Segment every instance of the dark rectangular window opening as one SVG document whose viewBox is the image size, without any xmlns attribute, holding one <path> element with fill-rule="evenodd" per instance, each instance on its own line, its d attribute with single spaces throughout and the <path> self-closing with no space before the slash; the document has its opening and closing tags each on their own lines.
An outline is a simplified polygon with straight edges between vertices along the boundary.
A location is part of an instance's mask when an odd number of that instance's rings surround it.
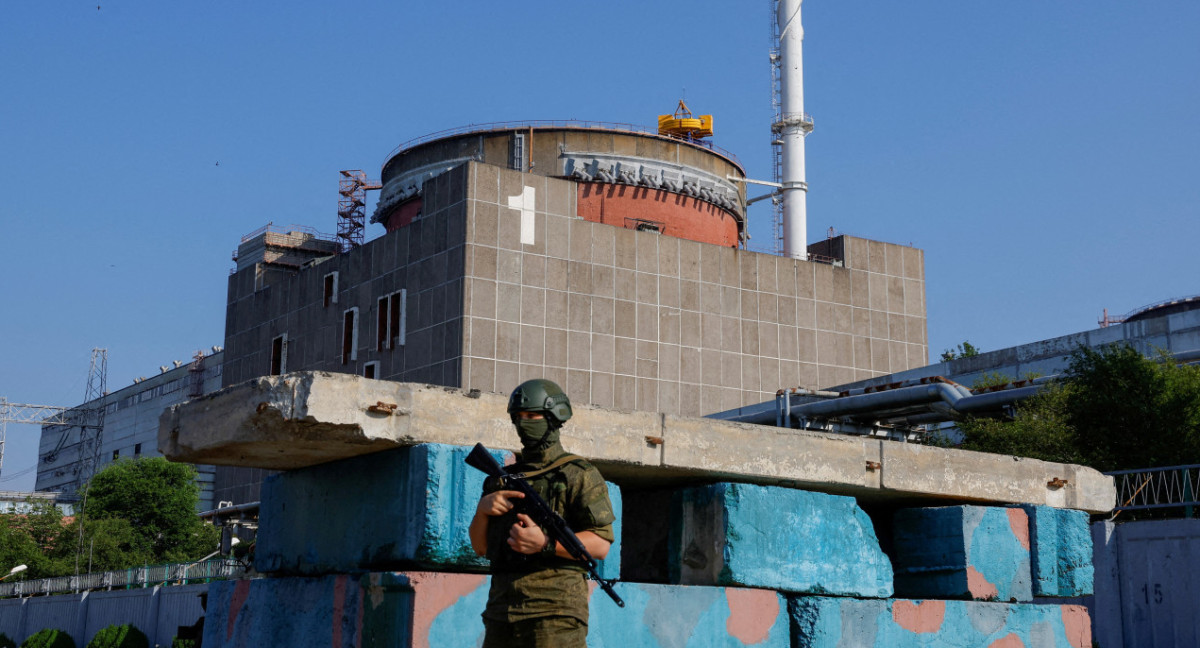
<svg viewBox="0 0 1200 648">
<path fill-rule="evenodd" d="M 525 158 L 525 135 L 522 133 L 514 133 L 510 145 L 510 156 L 509 165 L 511 169 L 521 171 L 526 171 Z"/>
<path fill-rule="evenodd" d="M 342 356 L 342 364 L 347 364 L 357 359 L 356 347 L 357 339 L 357 318 L 358 312 L 357 308 L 352 308 L 344 312 L 343 325 Z"/>
<path fill-rule="evenodd" d="M 377 350 L 382 351 L 390 347 L 389 315 L 390 311 L 389 309 L 390 297 L 383 297 L 378 299 L 377 306 Z"/>
<path fill-rule="evenodd" d="M 286 371 L 286 335 L 281 335 L 276 337 L 272 340 L 270 366 L 270 375 L 280 375 Z"/>
<path fill-rule="evenodd" d="M 396 348 L 405 344 L 405 331 L 406 325 L 404 307 L 406 300 L 406 290 L 401 290 L 400 292 L 392 294 L 389 298 L 389 338 L 392 348 Z"/>
<path fill-rule="evenodd" d="M 120 452 L 119 450 L 114 450 L 112 453 L 112 460 L 115 461 L 119 458 Z"/>
<path fill-rule="evenodd" d="M 378 362 L 369 362 L 365 364 L 363 374 L 365 378 L 372 379 L 376 379 L 378 371 Z"/>
<path fill-rule="evenodd" d="M 142 453 L 142 445 L 142 443 L 135 444 L 134 452 L 134 456 L 136 457 L 140 457 Z"/>
<path fill-rule="evenodd" d="M 325 274 L 323 284 L 323 306 L 328 307 L 329 305 L 337 303 L 336 295 L 337 289 L 337 272 Z"/>
</svg>

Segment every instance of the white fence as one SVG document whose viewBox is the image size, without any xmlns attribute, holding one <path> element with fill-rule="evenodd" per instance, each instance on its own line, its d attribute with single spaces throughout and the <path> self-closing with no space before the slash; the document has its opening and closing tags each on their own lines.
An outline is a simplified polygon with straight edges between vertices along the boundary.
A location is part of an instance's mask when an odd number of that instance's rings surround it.
<svg viewBox="0 0 1200 648">
<path fill-rule="evenodd" d="M 177 585 L 240 577 L 246 569 L 237 561 L 230 559 L 219 559 L 204 562 L 151 565 L 122 570 L 43 579 L 0 583 L 0 598 L 33 596 L 103 590 L 145 588 L 160 585 Z"/>
</svg>

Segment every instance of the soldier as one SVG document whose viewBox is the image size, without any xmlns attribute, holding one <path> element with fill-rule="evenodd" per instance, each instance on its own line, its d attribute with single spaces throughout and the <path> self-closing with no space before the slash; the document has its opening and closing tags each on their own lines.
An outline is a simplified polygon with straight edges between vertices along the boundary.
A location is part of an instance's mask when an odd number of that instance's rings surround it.
<svg viewBox="0 0 1200 648">
<path fill-rule="evenodd" d="M 469 530 L 472 546 L 478 555 L 486 555 L 491 564 L 492 577 L 488 603 L 483 614 L 486 632 L 483 648 L 520 647 L 584 648 L 586 644 L 589 590 L 584 574 L 586 570 L 521 510 L 522 492 L 501 489 L 495 479 L 487 479 Z M 615 517 L 605 483 L 599 471 L 586 460 L 566 453 L 559 442 L 559 429 L 572 415 L 569 399 L 556 383 L 538 378 L 519 385 L 509 397 L 508 412 L 523 445 L 517 464 L 508 468 L 509 473 L 523 473 L 531 487 L 563 517 L 590 554 L 599 561 L 606 556 L 614 537 L 612 526 Z"/>
</svg>

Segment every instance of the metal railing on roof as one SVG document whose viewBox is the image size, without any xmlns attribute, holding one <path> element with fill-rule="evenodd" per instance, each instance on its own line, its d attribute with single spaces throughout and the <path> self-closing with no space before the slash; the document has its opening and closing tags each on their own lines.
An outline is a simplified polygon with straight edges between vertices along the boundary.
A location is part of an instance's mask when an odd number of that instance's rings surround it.
<svg viewBox="0 0 1200 648">
<path fill-rule="evenodd" d="M 275 225 L 273 221 L 241 237 L 240 242 L 245 243 L 260 235 L 265 233 L 288 234 L 295 232 L 307 234 L 318 240 L 337 242 L 336 235 L 322 233 L 312 227 L 299 225 L 289 225 L 285 226 Z"/>
<path fill-rule="evenodd" d="M 1117 471 L 1104 473 L 1114 478 L 1117 494 L 1117 504 L 1113 512 L 1183 507 L 1188 508 L 1200 505 L 1200 464 L 1178 466 Z"/>
<path fill-rule="evenodd" d="M 0 598 L 20 597 L 81 592 L 85 591 L 142 588 L 164 585 L 185 585 L 240 577 L 245 574 L 245 566 L 235 559 L 219 559 L 200 562 L 151 565 L 120 570 L 32 580 L 0 583 Z"/>
<path fill-rule="evenodd" d="M 472 124 L 439 131 L 408 140 L 395 148 L 386 157 L 384 165 L 399 153 L 403 151 L 431 141 L 465 134 L 520 130 L 534 128 L 590 129 L 599 130 L 621 131 L 651 136 L 692 145 L 710 150 L 730 160 L 740 168 L 745 168 L 735 154 L 710 142 L 701 140 L 687 140 L 658 134 L 657 129 L 635 124 L 584 120 L 532 120 L 530 121 L 509 121 Z"/>
<path fill-rule="evenodd" d="M 1162 307 L 1178 303 L 1190 302 L 1200 299 L 1200 294 L 1167 299 L 1133 309 L 1119 318 L 1119 321 L 1124 321 L 1149 311 Z"/>
</svg>

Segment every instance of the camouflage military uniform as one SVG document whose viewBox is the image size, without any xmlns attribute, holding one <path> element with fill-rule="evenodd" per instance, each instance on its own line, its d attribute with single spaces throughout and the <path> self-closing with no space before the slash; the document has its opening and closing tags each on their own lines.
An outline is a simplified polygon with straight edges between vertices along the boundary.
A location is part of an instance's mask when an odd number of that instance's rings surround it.
<svg viewBox="0 0 1200 648">
<path fill-rule="evenodd" d="M 507 543 L 509 531 L 522 509 L 518 508 L 490 519 L 488 526 L 488 556 L 493 571 L 488 603 L 483 615 L 487 629 L 485 648 L 521 646 L 565 648 L 586 645 L 589 589 L 584 575 L 586 571 L 579 562 L 546 554 L 523 555 L 513 551 Z M 604 480 L 596 468 L 581 458 L 528 480 L 530 485 L 576 532 L 589 531 L 610 543 L 614 540 L 612 525 L 615 517 Z M 547 466 L 566 453 L 555 442 L 536 462 L 520 463 L 508 468 L 510 473 L 530 472 Z M 484 494 L 502 489 L 494 479 L 488 479 L 484 486 Z"/>
</svg>

